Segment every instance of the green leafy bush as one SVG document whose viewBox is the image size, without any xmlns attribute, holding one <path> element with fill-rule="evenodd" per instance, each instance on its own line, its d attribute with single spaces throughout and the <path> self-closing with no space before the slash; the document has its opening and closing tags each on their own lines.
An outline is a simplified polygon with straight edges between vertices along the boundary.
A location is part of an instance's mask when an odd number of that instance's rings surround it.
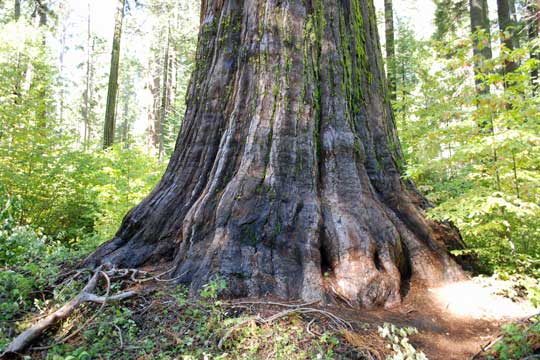
<svg viewBox="0 0 540 360">
<path fill-rule="evenodd" d="M 538 42 L 522 42 L 522 46 L 511 52 L 506 49 L 498 49 L 499 56 L 486 61 L 479 78 L 490 91 L 480 95 L 476 92 L 472 69 L 471 42 L 468 36 L 455 36 L 441 41 L 419 41 L 410 36 L 403 36 L 398 39 L 398 51 L 407 56 L 398 57 L 404 66 L 398 66 L 398 71 L 404 71 L 397 78 L 417 80 L 400 83 L 397 100 L 394 105 L 400 138 L 407 163 L 406 176 L 413 180 L 435 206 L 427 212 L 435 220 L 451 220 L 459 229 L 467 245 L 475 251 L 484 265 L 483 271 L 490 273 L 519 265 L 510 258 L 518 258 L 522 255 L 538 259 L 540 255 L 540 133 L 540 97 L 534 96 L 530 76 L 530 69 L 539 65 L 527 56 L 533 48 L 539 46 Z M 509 59 L 520 64 L 513 73 L 503 74 L 502 70 Z M 495 35 L 493 46 L 499 42 Z"/>
<path fill-rule="evenodd" d="M 535 358 L 535 355 L 540 348 L 540 323 L 537 316 L 527 323 L 517 324 L 508 324 L 502 326 L 502 340 L 497 342 L 492 348 L 488 356 L 488 359 L 516 359 Z"/>
</svg>

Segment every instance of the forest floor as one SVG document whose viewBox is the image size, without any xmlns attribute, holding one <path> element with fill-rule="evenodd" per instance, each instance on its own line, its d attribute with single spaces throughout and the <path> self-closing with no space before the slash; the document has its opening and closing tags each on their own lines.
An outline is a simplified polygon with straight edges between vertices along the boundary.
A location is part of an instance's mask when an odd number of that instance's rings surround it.
<svg viewBox="0 0 540 360">
<path fill-rule="evenodd" d="M 523 321 L 535 314 L 535 309 L 527 302 L 517 299 L 513 300 L 507 297 L 512 287 L 512 282 L 499 281 L 488 278 L 472 278 L 474 279 L 453 284 L 434 289 L 427 289 L 417 286 L 412 286 L 409 292 L 405 297 L 402 305 L 394 309 L 363 311 L 341 309 L 340 312 L 344 318 L 353 319 L 367 323 L 376 324 L 390 323 L 400 327 L 415 327 L 419 332 L 411 337 L 411 343 L 431 360 L 460 360 L 476 358 L 482 358 L 485 348 L 489 348 L 500 336 L 500 326 L 507 323 Z"/>
<path fill-rule="evenodd" d="M 483 349 L 491 347 L 500 337 L 501 324 L 524 321 L 538 311 L 525 301 L 513 282 L 478 277 L 431 290 L 412 284 L 401 305 L 392 309 L 358 310 L 344 305 L 323 306 L 313 303 L 283 303 L 273 299 L 251 299 L 219 300 L 217 295 L 221 289 L 219 283 L 211 283 L 202 291 L 199 299 L 190 299 L 185 288 L 164 282 L 136 284 L 127 279 L 110 287 L 111 291 L 135 290 L 139 296 L 105 306 L 87 305 L 81 307 L 59 326 L 38 341 L 29 353 L 32 359 L 185 359 L 189 360 L 202 359 L 353 359 L 382 360 L 398 354 L 397 359 L 425 359 L 421 354 L 432 360 L 461 360 L 494 358 L 515 359 L 520 357 L 489 356 Z M 68 336 L 69 341 L 59 340 L 76 331 L 78 336 Z M 26 319 L 28 324 L 33 323 L 33 316 Z M 415 327 L 415 331 L 400 331 Z"/>
</svg>

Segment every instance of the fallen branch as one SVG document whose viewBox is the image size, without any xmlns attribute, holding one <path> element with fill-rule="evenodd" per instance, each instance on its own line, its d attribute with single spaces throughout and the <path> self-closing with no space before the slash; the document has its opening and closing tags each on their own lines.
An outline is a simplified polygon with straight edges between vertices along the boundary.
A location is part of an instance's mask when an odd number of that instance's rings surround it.
<svg viewBox="0 0 540 360">
<path fill-rule="evenodd" d="M 38 338 L 42 335 L 44 331 L 66 318 L 83 303 L 88 302 L 101 303 L 103 308 L 106 302 L 125 299 L 133 296 L 138 293 L 134 291 L 129 291 L 111 296 L 109 296 L 110 286 L 110 281 L 106 273 L 102 271 L 102 267 L 98 267 L 90 279 L 81 292 L 67 303 L 20 334 L 9 344 L 4 353 L 0 355 L 0 358 L 4 358 L 7 354 L 14 353 L 19 353 L 23 351 Z M 97 287 L 100 276 L 103 276 L 107 282 L 107 291 L 105 296 L 99 296 L 92 293 Z M 62 339 L 61 342 L 64 342 L 82 329 L 84 325 L 73 333 Z"/>
</svg>

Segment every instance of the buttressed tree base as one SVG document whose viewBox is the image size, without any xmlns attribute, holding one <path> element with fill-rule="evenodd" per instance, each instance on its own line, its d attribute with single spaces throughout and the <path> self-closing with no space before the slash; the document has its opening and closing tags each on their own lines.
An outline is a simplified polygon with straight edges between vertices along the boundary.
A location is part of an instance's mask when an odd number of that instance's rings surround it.
<svg viewBox="0 0 540 360">
<path fill-rule="evenodd" d="M 229 296 L 272 296 L 286 299 L 323 300 L 335 295 L 361 307 L 388 306 L 399 304 L 403 288 L 411 279 L 430 285 L 462 278 L 464 274 L 447 250 L 464 247 L 459 235 L 451 226 L 428 220 L 422 212 L 429 205 L 411 183 L 400 178 L 404 163 L 387 94 L 373 4 L 370 0 L 203 0 L 196 66 L 189 86 L 186 115 L 170 163 L 160 183 L 144 201 L 129 212 L 114 238 L 103 245 L 87 260 L 88 264 L 108 263 L 132 267 L 172 262 L 176 268 L 172 274 L 194 292 L 217 276 L 227 279 Z"/>
</svg>

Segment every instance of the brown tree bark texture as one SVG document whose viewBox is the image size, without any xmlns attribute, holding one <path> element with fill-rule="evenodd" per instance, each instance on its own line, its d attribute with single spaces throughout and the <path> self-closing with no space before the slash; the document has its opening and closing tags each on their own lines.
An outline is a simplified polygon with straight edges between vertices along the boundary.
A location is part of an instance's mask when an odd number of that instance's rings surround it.
<svg viewBox="0 0 540 360">
<path fill-rule="evenodd" d="M 109 263 L 132 267 L 173 260 L 176 267 L 173 275 L 190 286 L 193 293 L 216 276 L 226 278 L 230 296 L 273 296 L 286 299 L 327 300 L 332 291 L 356 306 L 392 306 L 400 302 L 403 287 L 411 277 L 430 285 L 464 277 L 461 270 L 446 250 L 463 246 L 458 233 L 450 226 L 427 220 L 421 209 L 427 204 L 410 183 L 400 179 L 403 160 L 388 99 L 372 0 L 209 0 L 203 3 L 196 65 L 188 92 L 187 110 L 172 158 L 160 183 L 144 201 L 128 213 L 115 237 L 96 251 L 88 260 L 88 264 Z"/>
</svg>

